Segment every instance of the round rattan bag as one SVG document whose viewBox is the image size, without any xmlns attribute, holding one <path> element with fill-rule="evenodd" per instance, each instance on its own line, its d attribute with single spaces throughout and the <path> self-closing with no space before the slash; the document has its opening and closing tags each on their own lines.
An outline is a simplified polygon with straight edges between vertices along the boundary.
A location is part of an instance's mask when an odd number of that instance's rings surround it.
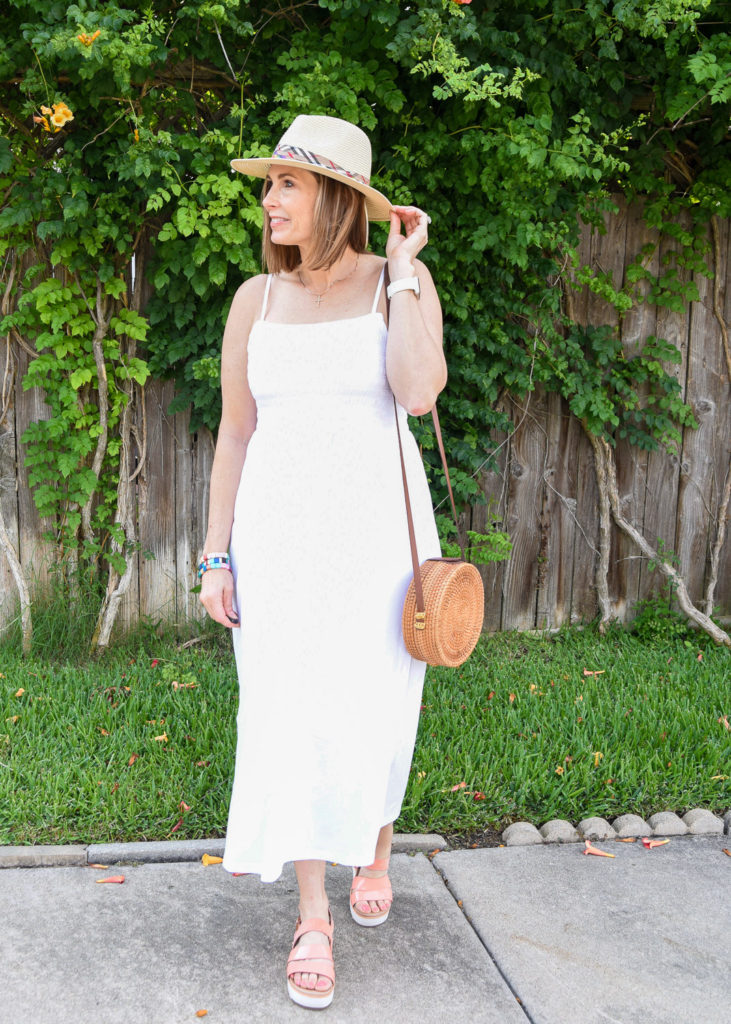
<svg viewBox="0 0 731 1024">
<path fill-rule="evenodd" d="M 481 576 L 475 566 L 459 559 L 435 558 L 421 563 L 420 571 L 425 607 L 424 612 L 418 612 L 414 580 L 410 583 L 405 600 L 402 617 L 402 628 L 405 644 L 412 657 L 436 666 L 456 667 L 466 661 L 476 646 L 482 628 L 484 613 L 484 591 Z"/>
</svg>

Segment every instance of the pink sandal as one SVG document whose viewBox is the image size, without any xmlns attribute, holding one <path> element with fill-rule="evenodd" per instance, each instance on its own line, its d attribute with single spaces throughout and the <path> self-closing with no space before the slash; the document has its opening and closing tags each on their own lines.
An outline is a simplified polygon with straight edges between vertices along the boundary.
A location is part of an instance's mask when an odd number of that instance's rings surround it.
<svg viewBox="0 0 731 1024">
<path fill-rule="evenodd" d="M 322 1009 L 330 1005 L 334 994 L 335 974 L 332 954 L 333 942 L 333 918 L 328 910 L 328 921 L 317 918 L 311 918 L 302 922 L 298 916 L 291 952 L 287 963 L 287 986 L 289 996 L 296 1004 L 306 1008 Z M 306 989 L 294 984 L 292 978 L 295 973 L 315 973 L 328 979 L 331 983 L 329 988 L 324 990 Z M 300 938 L 310 932 L 320 932 L 327 937 L 329 945 L 311 944 L 297 944 Z"/>
<path fill-rule="evenodd" d="M 353 880 L 350 892 L 350 903 L 351 915 L 356 923 L 368 927 L 380 925 L 386 921 L 390 912 L 393 897 L 392 888 L 388 875 L 377 878 L 369 878 L 359 874 L 361 868 L 353 867 Z M 355 904 L 360 902 L 379 901 L 389 901 L 389 906 L 384 910 L 364 914 L 356 909 Z M 388 870 L 389 858 L 375 860 L 372 864 L 364 867 L 373 870 Z"/>
</svg>

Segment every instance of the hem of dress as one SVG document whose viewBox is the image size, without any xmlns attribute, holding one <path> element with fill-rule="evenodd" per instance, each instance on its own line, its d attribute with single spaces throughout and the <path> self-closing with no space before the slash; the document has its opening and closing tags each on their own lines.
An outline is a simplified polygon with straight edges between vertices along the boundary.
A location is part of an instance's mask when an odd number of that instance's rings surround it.
<svg viewBox="0 0 731 1024">
<path fill-rule="evenodd" d="M 314 850 L 288 857 L 277 865 L 278 871 L 271 864 L 267 865 L 242 858 L 238 859 L 235 855 L 227 856 L 225 852 L 222 866 L 227 873 L 235 874 L 258 875 L 261 882 L 268 884 L 278 881 L 286 864 L 301 860 L 321 860 L 333 866 L 344 866 L 349 867 L 358 866 L 371 862 L 366 858 L 347 859 L 326 855 L 320 851 Z"/>
</svg>

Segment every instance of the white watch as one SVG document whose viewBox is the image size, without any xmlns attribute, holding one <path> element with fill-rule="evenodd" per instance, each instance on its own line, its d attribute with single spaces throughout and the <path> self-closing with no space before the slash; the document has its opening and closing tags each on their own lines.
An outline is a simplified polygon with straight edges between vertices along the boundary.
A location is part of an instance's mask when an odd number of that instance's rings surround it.
<svg viewBox="0 0 731 1024">
<path fill-rule="evenodd" d="M 413 290 L 417 298 L 420 296 L 420 284 L 417 276 L 407 278 L 403 278 L 389 284 L 387 288 L 387 295 L 388 299 L 392 298 L 394 294 L 406 290 Z"/>
</svg>

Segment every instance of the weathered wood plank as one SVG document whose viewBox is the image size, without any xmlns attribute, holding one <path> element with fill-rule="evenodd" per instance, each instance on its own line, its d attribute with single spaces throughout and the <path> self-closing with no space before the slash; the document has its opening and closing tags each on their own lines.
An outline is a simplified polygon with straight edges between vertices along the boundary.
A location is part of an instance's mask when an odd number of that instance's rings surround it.
<svg viewBox="0 0 731 1024">
<path fill-rule="evenodd" d="M 628 215 L 627 206 L 624 200 L 617 200 L 618 211 L 616 215 L 605 218 L 606 233 L 597 232 L 592 233 L 589 264 L 596 271 L 606 273 L 617 290 L 622 285 L 625 261 Z M 624 550 L 619 550 L 617 533 L 613 530 L 611 547 L 608 580 L 609 591 L 616 613 L 622 616 L 625 607 L 624 594 L 619 588 L 625 583 L 619 558 L 624 558 Z M 588 324 L 595 326 L 606 325 L 619 331 L 619 317 L 616 309 L 602 298 L 591 291 L 588 298 L 586 315 Z M 598 516 L 598 510 L 594 510 L 594 516 Z"/>
<path fill-rule="evenodd" d="M 194 480 L 193 527 L 193 550 L 195 559 L 202 553 L 208 522 L 208 509 L 211 474 L 215 452 L 215 440 L 211 430 L 202 427 L 195 434 L 193 482 Z M 193 617 L 205 620 L 207 614 L 195 596 Z"/>
<path fill-rule="evenodd" d="M 589 441 L 581 430 L 578 438 L 576 464 L 576 503 L 575 508 L 576 526 L 572 556 L 571 594 L 571 622 L 575 624 L 591 621 L 598 615 L 598 605 L 595 583 L 595 575 L 599 541 L 598 504 L 599 499 L 593 454 Z"/>
<path fill-rule="evenodd" d="M 189 431 L 190 413 L 186 410 L 175 415 L 172 426 L 175 446 L 175 487 L 174 496 L 175 530 L 176 611 L 176 622 L 180 623 L 189 620 L 194 596 L 190 592 L 194 579 L 196 553 L 195 546 L 195 528 L 193 513 L 194 492 L 193 487 L 193 451 L 194 439 Z"/>
<path fill-rule="evenodd" d="M 196 584 L 195 571 L 205 537 L 210 476 L 214 452 L 214 442 L 211 432 L 204 427 L 191 436 L 188 427 L 190 416 L 188 411 L 175 416 L 176 454 L 176 535 L 177 621 L 203 620 L 206 614 L 197 597 L 190 589 Z"/>
<path fill-rule="evenodd" d="M 155 381 L 146 384 L 147 420 L 147 457 L 145 466 L 138 478 L 139 540 L 141 549 L 139 566 L 140 614 L 168 622 L 175 621 L 176 606 L 175 535 L 175 441 L 172 418 L 167 414 L 167 409 L 174 396 L 174 383 Z"/>
<path fill-rule="evenodd" d="M 488 525 L 496 518 L 501 522 L 500 528 L 505 530 L 506 501 L 507 493 L 506 466 L 509 460 L 509 439 L 507 434 L 500 432 L 491 439 L 495 462 L 495 469 L 483 473 L 481 477 L 481 488 L 486 500 L 486 504 L 476 505 L 472 508 L 470 528 L 477 532 L 484 533 Z M 479 567 L 485 589 L 485 611 L 484 630 L 492 632 L 500 630 L 502 622 L 503 588 L 506 562 L 496 562 Z"/>
<path fill-rule="evenodd" d="M 536 623 L 536 599 L 540 578 L 546 564 L 538 561 L 541 554 L 541 511 L 546 444 L 545 423 L 546 405 L 544 396 L 534 393 L 520 406 L 516 405 L 513 414 L 516 427 L 511 439 L 510 460 L 508 470 L 507 528 L 513 543 L 513 553 L 505 571 L 502 629 L 523 629 L 534 628 Z"/>
<path fill-rule="evenodd" d="M 714 494 L 718 493 L 717 462 L 713 447 L 720 442 L 722 405 L 728 393 L 725 383 L 725 367 L 720 350 L 718 325 L 713 312 L 713 284 L 706 276 L 695 274 L 700 300 L 691 304 L 687 388 L 687 399 L 699 424 L 698 430 L 684 431 L 678 498 L 678 517 L 675 549 L 691 600 L 697 603 L 702 599 L 709 549 L 709 512 L 714 506 Z"/>
<path fill-rule="evenodd" d="M 674 453 L 661 450 L 648 453 L 644 523 L 644 534 L 654 547 L 661 542 L 666 550 L 674 549 L 677 527 L 677 498 L 680 468 L 680 445 Z M 680 362 L 665 364 L 665 369 L 679 381 L 683 399 L 686 393 L 689 332 L 688 316 L 659 305 L 656 309 L 657 316 L 655 332 L 657 336 L 671 342 L 680 354 Z M 666 588 L 666 579 L 658 571 L 652 571 L 644 559 L 640 564 L 639 599 L 643 600 L 657 595 Z M 669 267 L 676 267 L 677 241 L 663 234 L 659 247 L 660 270 L 664 271 Z M 685 283 L 691 277 L 687 268 L 681 266 L 676 268 L 680 281 Z"/>
<path fill-rule="evenodd" d="M 545 466 L 543 474 L 543 499 L 541 512 L 539 565 L 544 571 L 539 573 L 537 603 L 537 628 L 557 628 L 571 620 L 572 568 L 576 527 L 576 495 L 577 491 L 576 468 L 580 427 L 558 395 L 552 394 L 546 396 L 546 427 L 547 441 Z"/>
<path fill-rule="evenodd" d="M 715 462 L 716 496 L 713 507 L 714 523 L 711 534 L 711 544 L 715 538 L 719 499 L 723 490 L 726 474 L 731 456 L 731 382 L 728 376 L 720 327 L 717 323 L 715 343 L 719 367 L 719 389 L 718 432 L 714 450 Z M 721 288 L 720 293 L 720 307 L 728 330 L 731 329 L 731 221 L 719 222 L 721 264 L 718 269 Z M 731 520 L 728 520 L 726 538 L 721 554 L 714 604 L 727 615 L 731 615 Z"/>
<path fill-rule="evenodd" d="M 646 507 L 646 485 L 648 466 L 648 452 L 632 446 L 626 438 L 617 437 L 616 450 L 618 488 L 624 514 L 643 533 Z M 613 585 L 616 602 L 615 611 L 624 621 L 638 599 L 642 565 L 644 561 L 636 547 L 625 535 L 616 532 L 616 560 L 613 567 Z M 623 349 L 628 359 L 638 354 L 647 338 L 657 332 L 657 308 L 645 301 L 650 291 L 649 282 L 641 281 L 636 286 L 637 302 L 620 320 L 620 333 Z M 654 252 L 643 259 L 643 263 L 654 277 L 659 271 L 658 232 L 644 224 L 642 205 L 637 204 L 627 210 L 627 227 L 625 251 L 624 283 L 627 287 L 626 268 L 640 256 L 645 245 L 649 244 L 655 246 Z M 640 392 L 641 401 L 645 396 L 647 389 L 643 386 Z"/>
<path fill-rule="evenodd" d="M 0 507 L 8 536 L 17 554 L 19 541 L 18 530 L 18 506 L 16 484 L 16 453 L 15 408 L 13 384 L 13 374 L 14 360 L 10 347 L 10 340 L 5 339 L 5 353 L 0 345 L 0 354 L 2 361 L 0 372 L 5 374 L 5 392 L 0 397 L 9 403 L 5 416 L 0 423 Z M 0 550 L 0 632 L 17 613 L 18 605 L 17 589 L 8 561 Z"/>
</svg>

